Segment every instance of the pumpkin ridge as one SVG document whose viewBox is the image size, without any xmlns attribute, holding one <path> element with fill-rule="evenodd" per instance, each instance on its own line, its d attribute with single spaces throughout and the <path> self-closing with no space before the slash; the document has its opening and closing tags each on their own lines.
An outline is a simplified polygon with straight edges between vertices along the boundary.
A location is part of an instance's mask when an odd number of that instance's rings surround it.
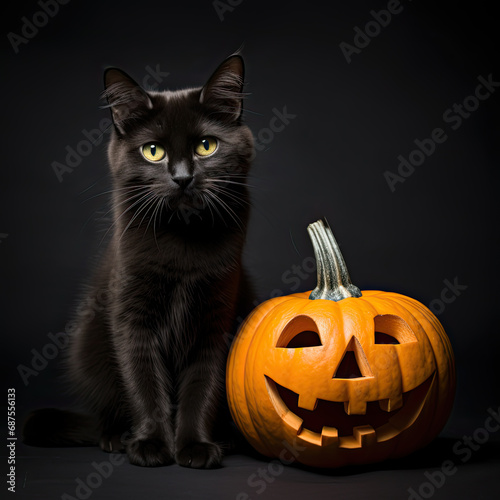
<svg viewBox="0 0 500 500">
<path fill-rule="evenodd" d="M 408 300 L 409 298 L 405 296 L 401 296 L 403 300 L 417 307 L 428 321 L 432 324 L 435 330 L 439 335 L 442 341 L 445 345 L 449 359 L 454 361 L 454 356 L 449 338 L 446 334 L 443 327 L 439 321 L 431 311 L 423 304 L 417 301 Z"/>
<path fill-rule="evenodd" d="M 453 353 L 449 354 L 448 347 L 451 345 L 446 334 L 443 337 L 444 330 L 442 326 L 432 313 L 428 314 L 424 305 L 417 301 L 406 296 L 392 292 L 393 295 L 397 295 L 398 297 L 387 298 L 391 302 L 395 302 L 402 301 L 410 307 L 404 307 L 417 324 L 421 324 L 421 322 L 410 309 L 416 309 L 423 317 L 426 320 L 430 323 L 432 330 L 436 335 L 436 344 L 429 338 L 430 333 L 427 329 L 425 337 L 431 343 L 431 351 L 434 363 L 436 375 L 439 380 L 441 386 L 443 382 L 441 379 L 443 375 L 436 354 L 436 349 L 442 346 L 447 353 L 446 360 L 453 360 Z M 432 424 L 428 427 L 441 427 L 445 424 L 439 422 L 439 416 L 443 408 L 438 408 L 432 404 Z M 446 390 L 446 401 L 441 404 L 447 405 L 449 399 L 454 397 L 448 394 Z M 447 372 L 454 372 L 454 367 L 449 365 Z"/>
<path fill-rule="evenodd" d="M 448 386 L 454 388 L 456 384 L 456 372 L 454 355 L 449 338 L 446 334 L 442 325 L 432 312 L 423 304 L 408 297 L 402 296 L 405 302 L 409 303 L 418 309 L 421 315 L 431 324 L 436 335 L 436 347 L 432 341 L 431 343 L 433 347 L 432 351 L 435 359 L 436 371 L 438 374 L 440 385 L 444 385 L 443 376 L 443 372 L 448 377 L 445 394 L 446 398 L 442 405 L 448 407 L 450 411 L 454 401 L 455 390 L 448 390 Z M 441 345 L 446 354 L 444 358 L 447 362 L 447 368 L 439 371 L 439 365 L 436 354 L 436 349 Z M 442 428 L 446 422 L 446 418 L 440 417 L 438 413 L 436 419 L 438 421 L 434 424 L 436 428 Z"/>
<path fill-rule="evenodd" d="M 276 309 L 293 300 L 288 297 L 270 299 L 269 307 L 253 331 L 263 332 L 261 335 L 253 338 L 251 349 L 249 348 L 246 354 L 246 368 L 252 371 L 246 372 L 246 376 L 243 383 L 248 409 L 255 408 L 256 412 L 249 411 L 250 420 L 259 440 L 259 451 L 268 456 L 273 456 L 273 449 L 269 444 L 269 440 L 268 432 L 265 426 L 259 424 L 257 417 L 261 417 L 259 403 L 256 399 L 254 392 L 255 386 L 265 385 L 265 379 L 260 380 L 260 372 L 254 367 L 259 361 L 259 353 L 262 352 L 262 346 L 272 334 L 267 332 L 273 330 L 266 327 L 272 321 L 276 313 Z M 278 301 L 274 299 L 283 299 Z"/>
<path fill-rule="evenodd" d="M 421 323 L 414 313 L 410 308 L 406 307 L 406 304 L 401 304 L 398 297 L 394 297 L 380 298 L 378 299 L 390 304 L 392 308 L 396 308 L 399 312 L 399 316 L 409 315 L 412 319 L 415 324 L 419 325 L 422 331 L 421 334 L 424 344 L 429 344 L 430 348 L 433 358 L 433 364 L 437 372 L 438 364 L 434 350 L 434 347 L 428 336 L 428 332 L 422 327 Z M 398 361 L 401 369 L 401 361 L 398 355 Z M 403 310 L 405 314 L 401 314 Z M 414 306 L 413 305 L 410 301 L 410 305 Z M 409 325 L 412 330 L 414 329 Z M 393 295 L 399 295 L 398 293 Z M 420 339 L 419 342 L 423 342 Z"/>
</svg>

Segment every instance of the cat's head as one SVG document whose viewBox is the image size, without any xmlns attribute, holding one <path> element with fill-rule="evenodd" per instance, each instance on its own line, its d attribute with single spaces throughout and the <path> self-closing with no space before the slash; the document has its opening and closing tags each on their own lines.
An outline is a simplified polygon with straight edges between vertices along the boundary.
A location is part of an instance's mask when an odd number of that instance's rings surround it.
<svg viewBox="0 0 500 500">
<path fill-rule="evenodd" d="M 173 91 L 146 91 L 124 72 L 113 67 L 105 71 L 105 93 L 112 115 L 114 127 L 108 150 L 108 158 L 114 185 L 115 216 L 131 222 L 131 227 L 139 227 L 151 221 L 156 225 L 160 219 L 165 222 L 188 224 L 196 219 L 225 222 L 240 218 L 248 203 L 245 182 L 253 154 L 253 137 L 248 127 L 242 123 L 244 65 L 240 55 L 233 55 L 226 59 L 215 71 L 203 87 Z"/>
</svg>

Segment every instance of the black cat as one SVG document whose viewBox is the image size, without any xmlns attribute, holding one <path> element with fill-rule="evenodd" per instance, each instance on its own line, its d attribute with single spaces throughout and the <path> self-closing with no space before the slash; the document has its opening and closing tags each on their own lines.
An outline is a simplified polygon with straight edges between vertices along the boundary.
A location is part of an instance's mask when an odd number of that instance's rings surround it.
<svg viewBox="0 0 500 500">
<path fill-rule="evenodd" d="M 209 468 L 220 466 L 222 451 L 218 429 L 228 429 L 228 415 L 225 397 L 225 366 L 231 333 L 235 331 L 237 319 L 249 313 L 253 297 L 241 262 L 249 211 L 249 200 L 246 179 L 253 154 L 253 137 L 248 127 L 242 123 L 242 110 L 244 65 L 241 56 L 237 54 L 228 58 L 217 68 L 204 87 L 177 91 L 145 91 L 123 72 L 113 68 L 105 72 L 105 91 L 115 126 L 107 152 L 113 181 L 113 214 L 112 237 L 78 313 L 78 326 L 72 335 L 67 358 L 68 377 L 74 390 L 95 418 L 61 410 L 49 409 L 35 411 L 27 418 L 23 432 L 25 444 L 52 446 L 98 443 L 104 451 L 125 450 L 132 465 L 161 466 L 175 462 L 186 467 Z"/>
</svg>

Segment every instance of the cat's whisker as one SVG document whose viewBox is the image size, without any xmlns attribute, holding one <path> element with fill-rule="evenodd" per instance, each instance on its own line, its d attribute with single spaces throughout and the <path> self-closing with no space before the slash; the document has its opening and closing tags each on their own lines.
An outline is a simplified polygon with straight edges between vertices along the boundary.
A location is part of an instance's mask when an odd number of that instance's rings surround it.
<svg viewBox="0 0 500 500">
<path fill-rule="evenodd" d="M 153 196 L 153 200 L 154 199 L 154 195 L 150 192 L 149 192 L 142 198 L 141 199 L 141 204 L 128 223 L 121 235 L 118 241 L 119 243 L 123 237 L 134 221 L 140 214 L 149 204 L 148 196 Z"/>
<path fill-rule="evenodd" d="M 207 196 L 206 200 L 210 207 L 210 204 L 218 215 L 221 220 L 223 221 L 227 228 L 227 223 L 214 202 L 210 197 L 209 193 L 208 192 L 204 192 Z M 210 210 L 212 214 L 213 222 L 215 225 L 215 219 L 212 210 Z"/>
<path fill-rule="evenodd" d="M 210 174 L 212 178 L 213 177 L 217 178 L 222 177 L 227 178 L 225 177 L 234 178 L 247 178 L 250 174 L 246 172 L 241 173 L 237 171 L 232 171 L 225 168 L 218 168 L 216 166 Z"/>
<path fill-rule="evenodd" d="M 208 183 L 212 189 L 212 187 L 214 188 L 226 190 L 235 194 L 239 194 L 241 197 L 242 193 L 241 190 L 236 187 L 229 185 L 225 182 L 212 182 L 213 180 L 212 181 L 207 183 L 207 185 Z M 230 183 L 233 184 L 240 184 L 238 183 Z"/>
<path fill-rule="evenodd" d="M 79 195 L 81 195 L 88 191 L 98 184 L 101 180 L 109 176 L 106 174 L 98 178 L 95 182 L 88 186 L 79 193 Z"/>
<path fill-rule="evenodd" d="M 201 191 L 197 191 L 195 194 L 197 198 L 198 199 L 200 200 L 202 204 L 202 207 L 204 210 L 205 206 L 205 201 L 202 195 L 202 193 Z"/>
<path fill-rule="evenodd" d="M 95 194 L 86 199 L 81 202 L 84 203 L 85 203 L 100 196 L 107 195 L 113 193 L 114 190 L 113 189 L 96 194 Z"/>
<path fill-rule="evenodd" d="M 210 200 L 207 198 L 205 198 L 205 194 L 202 192 L 200 192 L 200 198 L 202 201 L 204 209 L 206 205 L 211 215 L 212 219 L 212 226 L 216 225 L 215 224 L 215 220 L 213 212 L 209 202 Z"/>
<path fill-rule="evenodd" d="M 239 203 L 245 203 L 250 206 L 250 200 L 242 196 L 240 192 L 230 186 L 226 186 L 221 183 L 220 185 L 216 184 L 213 184 L 209 187 L 214 191 L 226 195 Z"/>
<path fill-rule="evenodd" d="M 148 193 L 151 190 L 148 188 L 143 188 L 142 190 L 138 192 L 133 194 L 132 196 L 128 197 L 123 200 L 116 202 L 112 206 L 102 217 L 103 218 L 109 213 L 124 204 L 130 202 L 136 198 Z"/>
<path fill-rule="evenodd" d="M 172 212 L 167 222 L 167 225 L 170 224 L 171 221 L 173 217 L 177 212 L 177 209 L 173 211 Z M 168 206 L 170 211 L 171 210 L 168 203 L 167 201 L 167 208 Z"/>
<path fill-rule="evenodd" d="M 250 201 L 237 196 L 234 191 L 231 191 L 227 189 L 225 189 L 219 186 L 212 186 L 211 189 L 215 192 L 224 196 L 225 196 L 234 202 L 241 206 L 245 206 L 246 205 L 251 206 L 251 202 Z"/>
<path fill-rule="evenodd" d="M 156 220 L 158 216 L 158 213 L 161 213 L 162 203 L 163 205 L 163 199 L 162 197 L 158 197 L 158 201 L 155 207 L 153 214 L 153 231 L 154 239 L 158 250 L 160 253 L 160 248 L 158 244 L 156 233 Z"/>
<path fill-rule="evenodd" d="M 224 184 L 231 184 L 248 187 L 253 188 L 257 187 L 243 182 L 233 181 L 222 178 L 211 178 L 210 177 L 209 182 L 214 182 Z"/>
<path fill-rule="evenodd" d="M 254 205 L 251 200 L 240 198 L 235 195 L 236 191 L 229 188 L 231 187 L 216 186 L 212 185 L 211 188 L 219 193 L 223 194 L 228 197 L 233 199 L 237 203 L 241 204 L 246 204 L 253 209 L 258 211 L 264 218 L 267 222 L 271 223 L 267 215 L 258 205 Z"/>
<path fill-rule="evenodd" d="M 149 205 L 147 209 L 148 210 L 145 210 L 144 214 L 140 222 L 139 223 L 138 228 L 141 226 L 149 212 L 151 207 L 153 206 L 154 202 L 156 199 L 156 197 L 153 197 L 148 203 Z M 150 221 L 151 221 L 151 217 L 149 217 L 148 223 L 144 232 L 144 236 L 145 236 L 149 227 Z"/>
<path fill-rule="evenodd" d="M 247 177 L 243 176 L 239 177 L 234 175 L 229 174 L 226 172 L 227 173 L 222 173 L 219 175 L 213 175 L 209 177 L 209 180 L 216 180 L 220 182 L 223 181 L 228 181 L 229 183 L 229 179 L 237 178 L 244 179 Z M 245 185 L 247 185 L 246 182 L 240 182 L 240 184 Z"/>
<path fill-rule="evenodd" d="M 108 229 L 105 234 L 101 240 L 100 244 L 102 244 L 102 242 L 111 229 L 115 227 L 115 226 L 118 227 L 118 223 L 123 216 L 138 204 L 142 202 L 142 201 L 146 199 L 150 192 L 149 190 L 148 192 L 144 194 L 136 201 L 125 210 L 117 217 L 115 219 L 111 225 Z"/>
<path fill-rule="evenodd" d="M 239 217 L 231 206 L 217 194 L 213 186 L 212 189 L 212 193 L 222 206 L 224 206 L 228 212 L 228 213 L 232 213 L 238 220 L 240 220 Z"/>
<path fill-rule="evenodd" d="M 207 178 L 207 182 L 215 181 L 215 182 L 241 185 L 253 189 L 258 189 L 259 185 L 247 183 L 250 179 L 256 181 L 263 180 L 258 177 L 247 174 L 237 174 L 225 172 L 221 172 L 213 171 L 210 177 Z"/>
<path fill-rule="evenodd" d="M 151 224 L 152 222 L 153 224 L 153 231 L 154 229 L 154 219 L 155 211 L 157 207 L 158 203 L 158 201 L 162 199 L 162 197 L 156 196 L 152 199 L 152 203 L 150 205 L 151 211 L 151 215 L 149 218 L 145 231 L 147 232 Z M 149 212 L 149 207 L 148 210 Z"/>
<path fill-rule="evenodd" d="M 137 227 L 139 229 L 144 220 L 148 215 L 150 211 L 152 212 L 148 219 L 148 223 L 144 232 L 143 237 L 145 236 L 148 230 L 151 221 L 154 214 L 154 208 L 157 201 L 158 196 L 152 196 L 151 199 L 146 201 L 141 207 L 138 211 L 138 216 L 140 212 L 144 212 L 142 218 Z"/>
<path fill-rule="evenodd" d="M 243 111 L 244 115 L 246 113 L 248 113 L 259 116 L 264 116 L 264 113 L 258 112 L 251 110 L 247 107 L 245 107 L 245 109 Z"/>
<path fill-rule="evenodd" d="M 241 178 L 245 179 L 247 178 L 249 174 L 245 173 L 232 172 L 227 170 L 228 169 L 217 169 L 215 168 L 211 174 L 212 177 L 217 178 Z"/>
<path fill-rule="evenodd" d="M 165 202 L 165 198 L 163 195 L 162 200 L 162 206 L 159 213 L 159 224 L 161 225 L 162 216 L 164 213 L 166 206 Z"/>
<path fill-rule="evenodd" d="M 131 187 L 130 186 L 125 188 L 119 188 L 108 191 L 94 196 L 96 197 L 102 194 L 108 194 L 123 190 L 134 191 L 138 191 L 134 195 L 127 199 L 120 202 L 116 202 L 103 214 L 97 217 L 97 220 L 103 220 L 115 208 L 126 202 L 131 200 L 136 196 L 140 196 L 144 190 L 145 193 L 150 187 L 141 186 Z M 92 218 L 96 216 L 101 209 L 106 207 L 108 205 L 104 204 L 92 213 L 88 218 L 82 227 L 81 232 L 85 228 Z M 88 198 L 90 199 L 84 200 L 84 202 L 88 201 L 93 198 Z M 129 192 L 124 193 L 129 195 Z"/>
<path fill-rule="evenodd" d="M 150 191 L 150 187 L 148 186 L 141 186 L 140 188 L 139 186 L 137 191 L 129 197 L 125 198 L 124 200 L 116 201 L 112 204 L 111 208 L 104 213 L 105 214 L 100 217 L 102 219 L 116 208 L 126 203 L 131 201 L 136 197 L 140 196 L 144 193 Z M 130 193 L 126 192 L 125 195 L 129 194 Z M 115 190 L 111 191 L 112 192 Z"/>
<path fill-rule="evenodd" d="M 252 180 L 261 180 L 264 179 L 260 176 L 255 175 L 253 172 L 242 173 L 232 172 L 225 170 L 217 170 L 215 168 L 212 174 L 215 178 L 225 178 L 223 177 L 232 178 L 239 178 Z"/>
<path fill-rule="evenodd" d="M 115 193 L 119 191 L 125 191 L 130 192 L 145 189 L 145 186 L 126 186 L 128 187 L 116 188 L 112 188 L 112 189 L 95 194 L 88 198 L 82 201 L 82 203 L 85 203 L 91 200 L 100 196 L 111 194 Z"/>
<path fill-rule="evenodd" d="M 137 211 L 130 222 L 132 223 L 135 218 L 139 216 L 141 212 L 144 212 L 143 216 L 136 229 L 140 228 L 140 227 L 148 213 L 150 208 L 154 203 L 157 197 L 157 196 L 152 193 L 151 192 L 152 197 L 148 200 L 145 200 L 141 206 Z M 147 227 L 146 230 L 147 232 Z"/>
<path fill-rule="evenodd" d="M 213 191 L 207 190 L 206 193 L 208 194 L 212 197 L 214 201 L 218 202 L 220 206 L 226 210 L 226 211 L 235 222 L 239 228 L 239 229 L 243 231 L 242 224 L 241 226 L 241 221 L 238 216 L 230 206 L 215 193 Z"/>
</svg>

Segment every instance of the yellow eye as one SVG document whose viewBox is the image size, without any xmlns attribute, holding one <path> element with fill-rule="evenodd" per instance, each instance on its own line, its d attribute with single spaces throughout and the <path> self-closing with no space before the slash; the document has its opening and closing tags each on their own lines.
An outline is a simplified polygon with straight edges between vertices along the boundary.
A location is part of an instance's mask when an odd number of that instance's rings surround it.
<svg viewBox="0 0 500 500">
<path fill-rule="evenodd" d="M 146 159 L 153 162 L 157 162 L 161 160 L 165 157 L 166 153 L 164 148 L 160 144 L 156 143 L 149 143 L 142 146 L 142 153 Z"/>
<path fill-rule="evenodd" d="M 213 137 L 203 137 L 197 144 L 195 148 L 196 154 L 200 156 L 208 156 L 214 153 L 218 146 L 217 140 Z"/>
</svg>

